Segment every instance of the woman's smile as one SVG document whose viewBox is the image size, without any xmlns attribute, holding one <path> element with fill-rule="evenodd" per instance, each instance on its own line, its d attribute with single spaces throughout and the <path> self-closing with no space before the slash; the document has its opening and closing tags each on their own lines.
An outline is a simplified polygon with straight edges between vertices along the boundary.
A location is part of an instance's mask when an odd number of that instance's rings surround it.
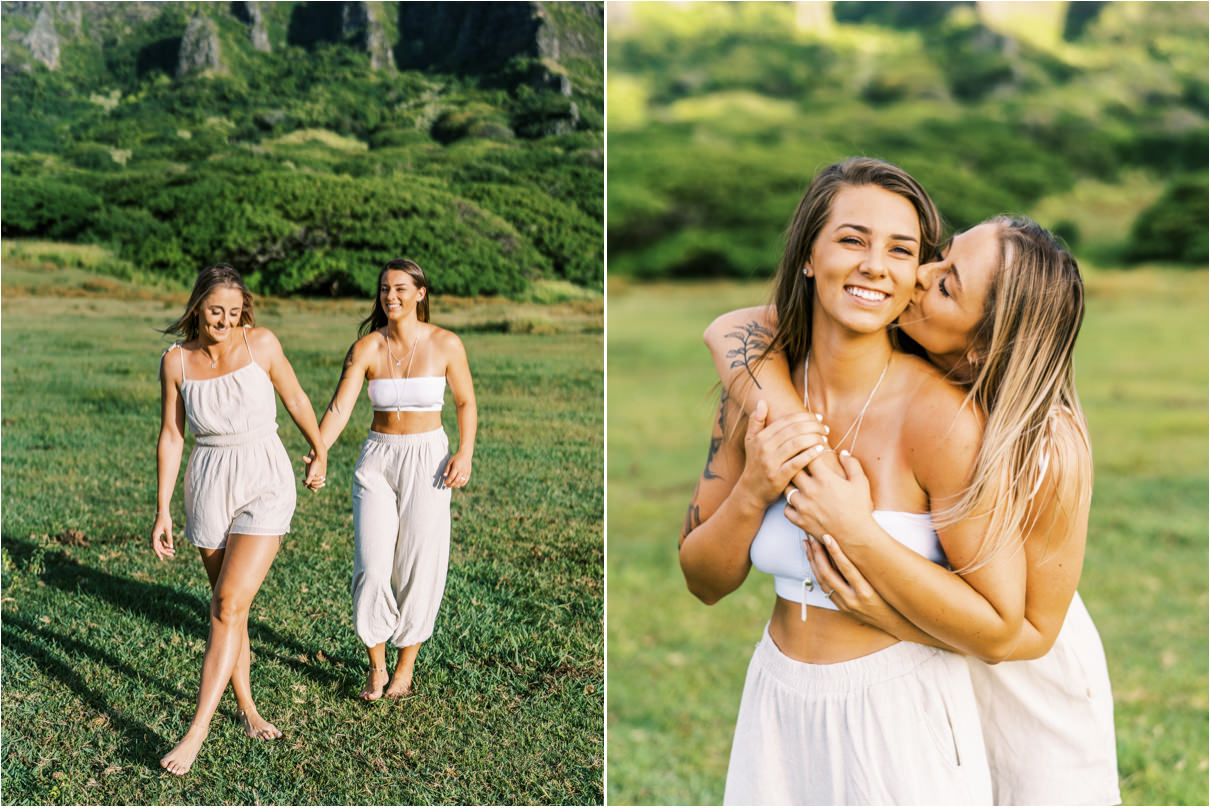
<svg viewBox="0 0 1211 808">
<path fill-rule="evenodd" d="M 850 295 L 865 303 L 878 304 L 883 302 L 892 296 L 888 293 L 866 287 L 854 285 L 847 285 L 844 290 Z"/>
</svg>

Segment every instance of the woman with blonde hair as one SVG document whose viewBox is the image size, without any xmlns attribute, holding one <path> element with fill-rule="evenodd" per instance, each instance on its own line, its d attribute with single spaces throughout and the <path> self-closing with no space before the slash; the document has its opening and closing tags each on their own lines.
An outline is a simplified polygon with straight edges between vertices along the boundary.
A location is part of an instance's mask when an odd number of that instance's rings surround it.
<svg viewBox="0 0 1211 808">
<path fill-rule="evenodd" d="M 423 269 L 413 261 L 400 258 L 388 262 L 381 271 L 373 311 L 360 325 L 360 336 L 347 353 L 338 386 L 319 426 L 324 446 L 331 447 L 346 426 L 365 380 L 375 415 L 354 471 L 353 490 L 355 553 L 352 587 L 354 629 L 366 648 L 370 668 L 361 699 L 396 698 L 411 694 L 414 666 L 421 644 L 432 635 L 446 580 L 449 553 L 451 488 L 463 488 L 470 478 L 477 422 L 477 411 L 469 366 L 461 340 L 453 333 L 429 322 L 429 284 Z M 447 383 L 455 404 L 459 434 L 459 447 L 452 456 L 440 417 Z M 399 649 L 396 665 L 388 682 L 385 645 L 389 641 Z"/>
<path fill-rule="evenodd" d="M 1087 430 L 1073 381 L 1073 350 L 1084 312 L 1084 289 L 1076 261 L 1044 228 L 1025 218 L 997 217 L 955 236 L 937 261 L 921 265 L 921 291 L 895 326 L 962 387 L 986 420 L 970 483 L 939 519 L 951 522 L 980 507 L 989 512 L 990 528 L 977 559 L 1020 553 L 1027 561 L 1024 618 L 1019 635 L 1006 655 L 969 659 L 997 804 L 1113 804 L 1119 802 L 1111 691 L 1104 652 L 1094 624 L 1076 591 L 1084 554 L 1092 484 L 1092 463 Z M 843 612 L 903 639 L 944 647 L 948 644 L 898 611 L 888 578 L 914 574 L 910 568 L 891 568 L 884 553 L 889 540 L 871 520 L 872 504 L 862 462 L 843 454 L 839 464 L 816 463 L 790 485 L 788 518 L 807 534 L 806 552 L 816 580 Z M 738 311 L 718 318 L 705 335 L 717 365 L 736 396 L 752 407 L 759 398 L 775 425 L 783 413 L 796 417 L 803 411 L 782 353 L 775 351 L 749 363 L 726 356 L 739 331 L 773 328 L 776 313 L 768 307 Z"/>
<path fill-rule="evenodd" d="M 919 560 L 924 569 L 886 583 L 903 613 L 957 650 L 993 657 L 1008 653 L 1021 630 L 1025 568 L 1020 556 L 1004 553 L 978 558 L 989 524 L 983 507 L 959 520 L 936 519 L 964 492 L 984 424 L 976 408 L 928 362 L 895 349 L 887 329 L 911 301 L 921 255 L 933 255 L 940 240 L 940 218 L 924 190 L 902 170 L 881 161 L 852 157 L 817 174 L 793 217 L 775 284 L 775 328 L 747 333 L 745 347 L 758 352 L 757 341 L 764 338 L 791 363 L 795 395 L 813 409 L 766 428 L 766 406 L 758 405 L 747 423 L 733 397 L 722 400 L 706 465 L 693 498 L 680 547 L 680 563 L 691 592 L 710 604 L 740 586 L 752 565 L 774 577 L 775 608 L 748 669 L 731 753 L 724 801 L 728 804 L 975 804 L 991 802 L 991 784 L 968 666 L 959 654 L 896 636 L 836 609 L 810 573 L 799 533 L 777 500 L 800 468 L 828 461 L 827 441 L 863 460 L 869 470 L 876 520 L 891 538 L 889 556 Z M 968 569 L 961 578 L 942 566 L 947 561 Z"/>
<path fill-rule="evenodd" d="M 195 715 L 185 737 L 159 762 L 170 773 L 182 775 L 190 771 L 229 680 L 232 686 L 246 735 L 265 740 L 282 737 L 281 731 L 258 713 L 250 690 L 250 648 L 247 626 L 249 609 L 289 528 L 296 502 L 295 481 L 289 457 L 277 433 L 275 391 L 316 455 L 306 474 L 306 484 L 313 489 L 323 484 L 327 456 L 311 405 L 276 337 L 268 329 L 254 327 L 253 298 L 237 271 L 228 264 L 216 264 L 199 273 L 184 313 L 164 331 L 183 337 L 163 354 L 160 366 L 162 397 L 161 427 L 157 447 L 157 514 L 151 532 L 152 549 L 162 561 L 175 557 L 171 501 L 183 450 L 185 422 L 197 438 L 185 475 L 186 538 L 198 548 L 213 592 L 210 610 L 210 628 Z"/>
</svg>

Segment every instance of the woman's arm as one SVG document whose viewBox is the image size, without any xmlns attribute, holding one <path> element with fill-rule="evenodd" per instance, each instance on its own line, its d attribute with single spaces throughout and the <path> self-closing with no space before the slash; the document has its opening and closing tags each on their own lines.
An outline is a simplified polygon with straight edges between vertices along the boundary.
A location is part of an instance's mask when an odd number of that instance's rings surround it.
<svg viewBox="0 0 1211 808">
<path fill-rule="evenodd" d="M 312 448 L 313 459 L 307 467 L 304 484 L 313 491 L 322 484 L 326 468 L 327 448 L 321 439 L 319 429 L 311 403 L 298 381 L 292 367 L 275 335 L 266 328 L 252 328 L 248 338 L 256 342 L 256 355 L 268 364 L 267 372 L 274 387 L 292 419 Z"/>
<path fill-rule="evenodd" d="M 1026 542 L 1027 583 L 1024 619 L 1014 651 L 1002 661 L 1035 659 L 1050 651 L 1061 629 L 1078 582 L 1083 556 L 1089 499 L 1074 490 L 1047 498 Z M 869 583 L 831 536 L 824 534 L 822 543 L 813 539 L 805 543 L 817 581 L 827 591 L 837 593 L 829 599 L 841 610 L 900 639 L 958 651 L 924 632 L 892 608 Z"/>
<path fill-rule="evenodd" d="M 743 414 L 750 414 L 758 400 L 764 400 L 769 408 L 769 421 L 776 421 L 786 415 L 804 411 L 802 399 L 794 388 L 785 355 L 780 351 L 772 351 L 762 360 L 758 360 L 772 339 L 776 328 L 776 314 L 772 306 L 759 306 L 733 311 L 716 318 L 704 332 L 703 338 L 711 354 L 720 380 Z"/>
<path fill-rule="evenodd" d="M 445 472 L 445 484 L 449 487 L 464 487 L 468 481 L 472 470 L 472 463 L 477 427 L 477 407 L 469 365 L 463 344 L 455 334 L 445 331 L 440 332 L 443 342 L 443 349 L 447 359 L 446 378 L 455 404 L 459 433 L 459 447 L 448 463 Z"/>
<path fill-rule="evenodd" d="M 372 341 L 376 336 L 372 334 L 361 338 L 351 345 L 344 360 L 337 386 L 319 425 L 320 438 L 325 448 L 331 448 L 348 423 L 367 375 L 368 367 L 376 355 Z"/>
<path fill-rule="evenodd" d="M 171 502 L 183 452 L 185 421 L 185 412 L 178 386 L 181 380 L 180 359 L 168 360 L 171 349 L 162 356 L 160 370 L 162 400 L 161 415 L 161 427 L 157 444 L 157 512 L 151 533 L 152 549 L 160 559 L 172 558 L 175 554 L 171 512 Z M 179 346 L 174 350 L 183 351 Z"/>
<path fill-rule="evenodd" d="M 822 426 L 805 412 L 767 427 L 765 405 L 760 402 L 746 423 L 723 393 L 712 432 L 707 460 L 689 505 L 679 547 L 679 559 L 690 591 L 709 605 L 742 585 L 750 567 L 749 548 L 769 504 L 776 499 L 792 475 L 821 453 Z"/>
<path fill-rule="evenodd" d="M 829 600 L 842 611 L 901 640 L 952 650 L 956 650 L 921 630 L 888 604 L 853 565 L 830 535 L 824 534 L 819 540 L 810 536 L 804 543 L 815 580 L 829 596 Z"/>
<path fill-rule="evenodd" d="M 869 489 L 862 476 L 860 485 L 845 486 L 838 483 L 861 477 L 860 464 L 845 453 L 841 456 L 842 472 L 818 463 L 810 476 L 798 475 L 793 482 L 806 496 L 795 496 L 787 517 L 813 535 L 829 534 L 842 544 L 846 555 L 887 602 L 908 620 L 945 645 L 993 663 L 1010 657 L 1020 639 L 1025 597 L 1025 564 L 1022 552 L 1003 551 L 985 559 L 978 558 L 989 519 L 979 509 L 962 521 L 938 530 L 939 540 L 952 566 L 962 572 L 956 575 L 937 565 L 892 538 L 873 520 Z M 956 413 L 950 407 L 918 406 L 911 412 L 906 430 L 914 473 L 929 495 L 935 512 L 963 491 L 979 443 L 982 423 L 966 406 Z"/>
<path fill-rule="evenodd" d="M 1033 521 L 1024 545 L 1027 579 L 1025 618 L 1017 646 L 1009 659 L 1031 659 L 1040 657 L 1050 651 L 1062 627 L 1079 582 L 1085 552 L 1091 493 L 1079 485 L 1071 470 L 1090 463 L 1087 444 L 1075 433 L 1066 445 L 1053 445 L 1051 461 L 1035 496 L 1037 509 L 1028 516 Z"/>
</svg>

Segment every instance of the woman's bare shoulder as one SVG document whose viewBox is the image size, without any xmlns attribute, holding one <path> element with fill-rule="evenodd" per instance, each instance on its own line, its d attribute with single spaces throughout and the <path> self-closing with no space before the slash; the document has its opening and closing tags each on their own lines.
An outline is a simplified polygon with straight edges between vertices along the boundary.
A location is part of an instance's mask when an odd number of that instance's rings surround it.
<svg viewBox="0 0 1211 808">
<path fill-rule="evenodd" d="M 259 326 L 249 326 L 244 329 L 248 341 L 254 351 L 282 351 L 282 347 L 280 342 L 275 333 L 267 327 Z"/>
<path fill-rule="evenodd" d="M 461 340 L 454 332 L 431 323 L 427 323 L 428 330 L 427 337 L 433 345 L 444 351 L 452 350 L 463 351 L 463 345 Z"/>
<path fill-rule="evenodd" d="M 164 350 L 161 356 L 159 367 L 160 378 L 170 381 L 180 381 L 182 377 L 181 367 L 183 360 L 184 347 L 179 343 L 174 343 Z"/>
<path fill-rule="evenodd" d="M 983 416 L 969 398 L 965 389 L 949 380 L 932 364 L 916 356 L 906 355 L 903 358 L 908 367 L 905 402 L 904 435 L 905 443 L 912 454 L 921 458 L 922 462 L 967 463 L 973 460 L 982 436 Z"/>
</svg>

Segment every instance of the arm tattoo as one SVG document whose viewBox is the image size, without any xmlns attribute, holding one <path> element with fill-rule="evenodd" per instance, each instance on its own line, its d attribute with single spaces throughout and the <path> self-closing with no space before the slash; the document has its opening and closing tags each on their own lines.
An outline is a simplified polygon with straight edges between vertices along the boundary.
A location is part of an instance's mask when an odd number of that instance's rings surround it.
<svg viewBox="0 0 1211 808">
<path fill-rule="evenodd" d="M 354 349 L 352 345 L 349 349 L 343 362 L 342 370 L 338 381 L 337 392 L 339 393 L 340 387 L 353 364 L 353 355 Z M 335 393 L 328 409 L 333 413 L 339 416 L 341 413 L 336 401 L 337 393 Z"/>
<path fill-rule="evenodd" d="M 772 333 L 754 320 L 741 326 L 740 329 L 727 334 L 725 338 L 737 340 L 740 344 L 738 348 L 730 349 L 725 356 L 733 359 L 730 368 L 743 367 L 759 390 L 762 389 L 753 372 L 752 366 L 763 352 L 768 348 L 773 337 Z"/>
<path fill-rule="evenodd" d="M 718 479 L 719 475 L 711 469 L 711 465 L 723 441 L 725 425 L 725 408 L 728 397 L 726 389 L 721 392 L 717 421 L 718 434 L 712 434 L 708 450 L 708 454 L 702 475 L 702 479 Z"/>
<path fill-rule="evenodd" d="M 715 473 L 711 468 L 711 464 L 723 443 L 725 433 L 726 409 L 728 394 L 725 388 L 721 393 L 716 424 L 711 436 L 706 463 L 693 493 L 687 510 L 679 543 L 679 547 L 689 533 L 702 524 L 702 520 L 698 498 L 703 481 L 707 480 L 720 479 L 720 475 Z"/>
<path fill-rule="evenodd" d="M 702 523 L 700 512 L 700 508 L 697 502 L 697 498 L 701 487 L 701 478 L 694 490 L 683 524 L 683 528 L 679 540 L 678 545 L 679 549 L 686 537 Z"/>
<path fill-rule="evenodd" d="M 689 534 L 702 523 L 699 506 L 695 503 L 691 503 L 687 510 L 682 532 L 678 544 L 679 548 Z"/>
</svg>

